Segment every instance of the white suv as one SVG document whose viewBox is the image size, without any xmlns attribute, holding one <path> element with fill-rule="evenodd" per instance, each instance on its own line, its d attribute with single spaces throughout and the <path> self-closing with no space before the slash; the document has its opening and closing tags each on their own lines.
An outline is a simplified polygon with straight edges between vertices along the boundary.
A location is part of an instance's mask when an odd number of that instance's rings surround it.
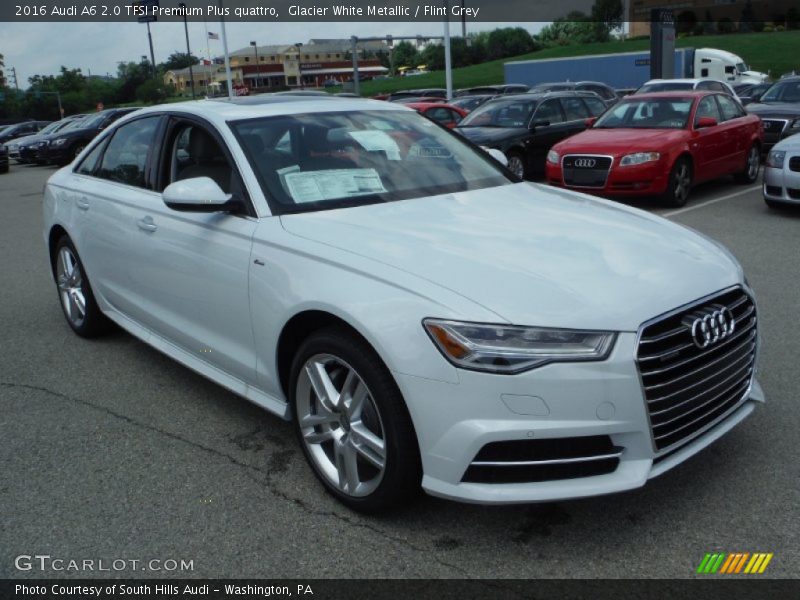
<svg viewBox="0 0 800 600">
<path fill-rule="evenodd" d="M 755 379 L 757 336 L 755 301 L 737 261 L 721 245 L 667 220 L 612 202 L 520 181 L 484 151 L 398 104 L 350 99 L 255 97 L 236 101 L 203 101 L 143 109 L 106 129 L 72 164 L 51 176 L 44 196 L 44 233 L 59 298 L 69 326 L 80 336 L 98 335 L 109 320 L 192 369 L 294 424 L 299 442 L 313 470 L 328 491 L 353 508 L 374 511 L 402 502 L 421 488 L 433 495 L 469 502 L 517 503 L 597 495 L 636 488 L 695 454 L 748 416 L 764 397 Z"/>
</svg>

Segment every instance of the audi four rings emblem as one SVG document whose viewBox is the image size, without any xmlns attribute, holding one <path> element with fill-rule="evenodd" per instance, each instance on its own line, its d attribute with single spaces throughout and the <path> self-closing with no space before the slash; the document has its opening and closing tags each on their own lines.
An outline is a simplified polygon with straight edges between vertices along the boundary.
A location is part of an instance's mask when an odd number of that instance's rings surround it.
<svg viewBox="0 0 800 600">
<path fill-rule="evenodd" d="M 700 349 L 704 349 L 731 336 L 735 329 L 735 319 L 729 309 L 720 305 L 713 305 L 704 310 L 692 313 L 685 318 L 683 322 L 690 330 L 694 344 Z"/>
<path fill-rule="evenodd" d="M 593 168 L 596 164 L 596 160 L 588 158 L 578 158 L 580 159 L 575 159 L 573 163 L 575 167 L 584 168 Z"/>
</svg>

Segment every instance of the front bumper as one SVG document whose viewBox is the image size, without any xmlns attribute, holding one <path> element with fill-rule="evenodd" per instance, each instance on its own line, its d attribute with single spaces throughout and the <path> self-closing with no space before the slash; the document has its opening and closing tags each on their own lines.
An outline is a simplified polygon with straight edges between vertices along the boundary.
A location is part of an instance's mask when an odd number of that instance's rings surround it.
<svg viewBox="0 0 800 600">
<path fill-rule="evenodd" d="M 635 360 L 636 333 L 621 333 L 611 356 L 602 362 L 552 364 L 517 376 L 503 376 L 459 370 L 458 385 L 394 373 L 408 404 L 420 444 L 424 473 L 422 485 L 429 494 L 459 501 L 487 504 L 525 503 L 602 495 L 637 488 L 700 451 L 747 417 L 764 397 L 759 385 L 753 380 L 742 402 L 711 427 L 666 455 L 655 451 L 646 405 Z M 602 474 L 522 483 L 485 483 L 469 480 L 467 473 L 486 444 L 514 440 L 555 440 L 587 436 L 608 436 L 619 455 L 615 468 Z"/>
<path fill-rule="evenodd" d="M 657 196 L 663 194 L 666 190 L 669 177 L 669 169 L 662 164 L 663 159 L 655 162 L 641 165 L 621 167 L 617 164 L 618 159 L 615 158 L 609 170 L 604 186 L 578 186 L 565 183 L 561 165 L 546 164 L 546 174 L 547 182 L 552 185 L 586 193 L 609 197 L 640 197 Z"/>
<path fill-rule="evenodd" d="M 50 146 L 41 147 L 36 150 L 35 161 L 44 164 L 65 164 L 69 162 L 71 157 L 70 155 L 68 145 L 58 147 Z"/>
<path fill-rule="evenodd" d="M 789 204 L 795 204 L 800 205 L 800 171 L 794 171 L 789 168 L 791 158 L 797 159 L 800 153 L 787 153 L 785 158 L 784 167 L 780 169 L 769 167 L 764 167 L 763 182 L 763 188 L 764 198 L 771 201 Z"/>
</svg>

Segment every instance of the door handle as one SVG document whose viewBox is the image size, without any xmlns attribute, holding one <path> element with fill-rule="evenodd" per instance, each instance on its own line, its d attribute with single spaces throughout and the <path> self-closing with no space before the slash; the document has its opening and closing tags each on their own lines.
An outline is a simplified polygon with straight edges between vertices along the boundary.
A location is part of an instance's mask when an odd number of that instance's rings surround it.
<svg viewBox="0 0 800 600">
<path fill-rule="evenodd" d="M 151 217 L 148 216 L 138 220 L 137 222 L 137 226 L 144 231 L 152 233 L 156 231 L 158 227 L 153 221 Z"/>
<path fill-rule="evenodd" d="M 88 199 L 84 196 L 80 197 L 76 200 L 76 205 L 79 209 L 84 210 L 84 211 L 89 210 L 90 206 Z"/>
</svg>

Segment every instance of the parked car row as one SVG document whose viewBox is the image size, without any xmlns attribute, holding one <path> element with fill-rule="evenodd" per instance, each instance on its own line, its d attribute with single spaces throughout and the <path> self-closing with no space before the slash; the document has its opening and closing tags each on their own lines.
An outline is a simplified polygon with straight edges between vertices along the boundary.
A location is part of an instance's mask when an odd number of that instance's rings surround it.
<svg viewBox="0 0 800 600">
<path fill-rule="evenodd" d="M 9 138 L 7 134 L 9 127 L 1 130 L 2 139 L 7 141 L 3 148 L 7 166 L 9 157 L 21 164 L 58 165 L 66 165 L 80 154 L 87 144 L 112 123 L 121 117 L 139 109 L 137 108 L 115 108 L 88 115 L 74 115 L 56 122 L 32 122 L 38 126 L 20 127 L 26 123 L 13 126 L 14 130 Z M 3 169 L 2 159 L 0 157 L 0 173 Z"/>
</svg>

